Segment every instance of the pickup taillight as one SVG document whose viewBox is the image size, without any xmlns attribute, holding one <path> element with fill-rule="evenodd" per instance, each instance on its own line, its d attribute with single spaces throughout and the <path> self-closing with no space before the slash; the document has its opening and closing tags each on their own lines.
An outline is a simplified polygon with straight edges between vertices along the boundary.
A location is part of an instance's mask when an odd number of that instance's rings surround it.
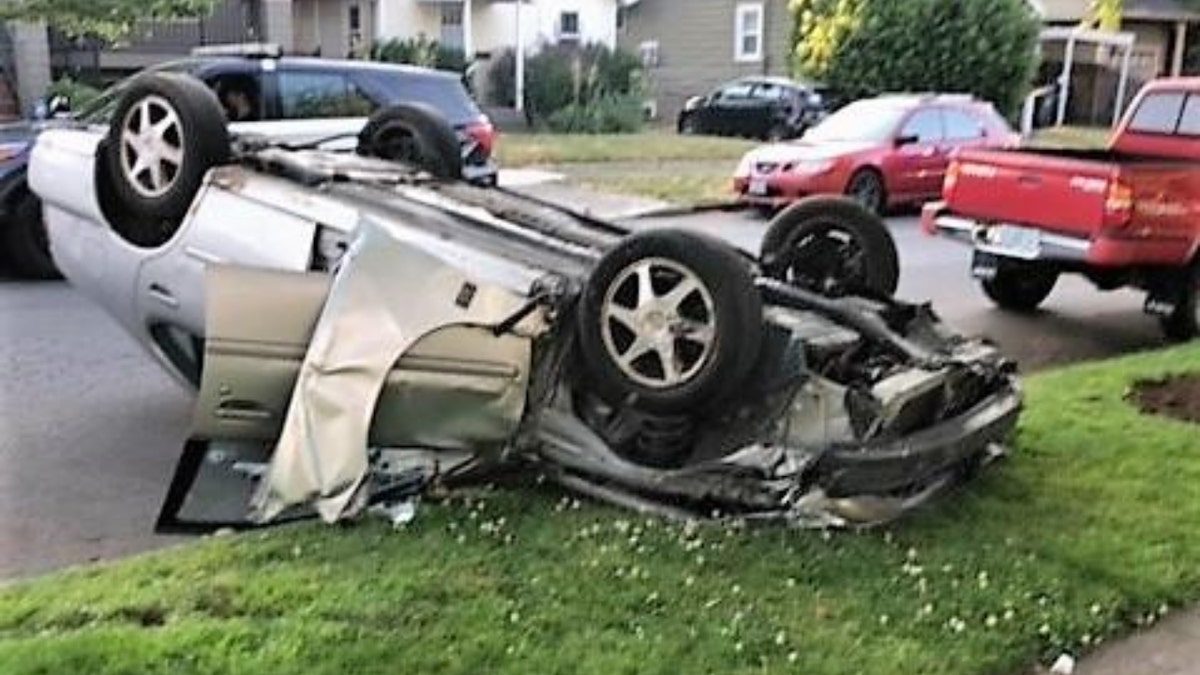
<svg viewBox="0 0 1200 675">
<path fill-rule="evenodd" d="M 952 160 L 949 164 L 946 172 L 942 189 L 942 194 L 943 200 L 949 201 L 958 182 L 961 171 L 961 163 L 957 160 Z"/>
<path fill-rule="evenodd" d="M 1105 225 L 1109 227 L 1122 227 L 1127 225 L 1131 222 L 1133 214 L 1133 190 L 1131 186 L 1117 176 L 1113 176 L 1109 181 L 1105 200 L 1104 219 Z"/>
</svg>

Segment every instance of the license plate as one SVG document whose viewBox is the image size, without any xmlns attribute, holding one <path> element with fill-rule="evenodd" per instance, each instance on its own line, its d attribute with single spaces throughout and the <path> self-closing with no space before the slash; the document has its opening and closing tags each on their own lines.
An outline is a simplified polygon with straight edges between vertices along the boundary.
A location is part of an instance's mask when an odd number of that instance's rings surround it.
<svg viewBox="0 0 1200 675">
<path fill-rule="evenodd" d="M 1036 259 L 1040 254 L 1041 232 L 1036 229 L 1007 225 L 1002 225 L 994 228 L 987 236 L 987 251 L 1024 259 Z"/>
<path fill-rule="evenodd" d="M 980 251 L 975 251 L 972 258 L 971 273 L 974 278 L 984 280 L 990 280 L 996 277 L 998 265 L 998 257 L 992 254 Z"/>
<path fill-rule="evenodd" d="M 766 195 L 768 192 L 768 183 L 766 179 L 757 178 L 749 180 L 748 191 L 749 193 L 755 195 Z"/>
</svg>

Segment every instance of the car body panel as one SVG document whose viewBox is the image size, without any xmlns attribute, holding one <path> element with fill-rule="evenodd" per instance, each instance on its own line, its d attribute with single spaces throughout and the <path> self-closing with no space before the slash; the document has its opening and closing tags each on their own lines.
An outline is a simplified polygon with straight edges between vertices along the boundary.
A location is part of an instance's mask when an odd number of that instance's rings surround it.
<svg viewBox="0 0 1200 675">
<path fill-rule="evenodd" d="M 196 408 L 193 436 L 231 441 L 266 441 L 278 439 L 300 369 L 330 290 L 331 280 L 327 274 L 282 272 L 218 264 L 209 268 L 207 280 L 208 308 L 205 368 Z M 434 331 L 415 343 L 388 373 L 371 426 L 370 444 L 377 446 L 422 446 L 441 449 L 468 448 L 501 443 L 511 436 L 524 409 L 532 353 L 529 337 L 510 334 L 498 336 L 485 327 L 456 325 Z"/>
</svg>

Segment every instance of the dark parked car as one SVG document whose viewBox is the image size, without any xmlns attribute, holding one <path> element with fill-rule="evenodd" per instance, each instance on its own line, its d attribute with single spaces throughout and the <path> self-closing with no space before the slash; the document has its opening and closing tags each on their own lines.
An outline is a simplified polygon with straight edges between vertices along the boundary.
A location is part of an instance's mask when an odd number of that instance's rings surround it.
<svg viewBox="0 0 1200 675">
<path fill-rule="evenodd" d="M 677 127 L 680 134 L 704 134 L 751 137 L 769 140 L 781 140 L 797 136 L 820 120 L 832 110 L 832 96 L 827 87 L 776 77 L 754 77 L 734 80 L 725 84 L 706 96 L 698 96 L 688 99 L 678 117 Z"/>
<path fill-rule="evenodd" d="M 219 97 L 233 132 L 260 135 L 291 143 L 305 143 L 341 135 L 346 137 L 330 147 L 353 148 L 356 136 L 373 110 L 400 103 L 420 103 L 432 107 L 453 126 L 462 148 L 464 178 L 479 184 L 495 184 L 497 169 L 492 156 L 496 130 L 468 94 L 458 74 L 408 66 L 358 61 L 284 57 L 271 45 L 229 45 L 197 49 L 192 57 L 153 66 L 153 71 L 185 73 L 204 81 Z M 37 199 L 26 186 L 27 149 L 44 126 L 107 120 L 129 80 L 123 80 L 84 108 L 66 116 L 67 120 L 0 126 L 0 240 L 10 268 L 23 277 L 52 278 L 58 275 L 48 248 Z"/>
</svg>

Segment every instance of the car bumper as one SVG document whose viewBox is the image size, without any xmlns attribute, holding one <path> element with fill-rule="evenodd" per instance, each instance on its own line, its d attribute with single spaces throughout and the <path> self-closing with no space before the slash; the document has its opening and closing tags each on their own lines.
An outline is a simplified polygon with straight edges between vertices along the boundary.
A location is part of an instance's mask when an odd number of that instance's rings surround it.
<svg viewBox="0 0 1200 675">
<path fill-rule="evenodd" d="M 464 164 L 462 170 L 463 178 L 472 183 L 491 186 L 496 184 L 498 173 L 498 166 L 494 160 L 488 159 L 486 162 L 478 164 Z"/>
<path fill-rule="evenodd" d="M 1016 248 L 997 240 L 996 234 L 1002 227 L 1030 229 L 1019 224 L 1001 223 L 988 223 L 976 219 L 954 215 L 948 212 L 945 202 L 938 201 L 927 204 L 922 208 L 921 227 L 927 234 L 946 237 L 969 245 L 979 252 L 1007 258 L 1013 258 L 1031 261 L 1039 260 L 1065 262 L 1085 262 L 1093 257 L 1094 242 L 1087 238 L 1056 234 L 1038 230 L 1036 247 Z"/>
<path fill-rule="evenodd" d="M 836 172 L 828 172 L 821 174 L 793 174 L 780 172 L 765 176 L 735 177 L 733 187 L 739 201 L 750 205 L 780 207 L 809 196 L 823 194 L 843 194 L 846 181 Z M 761 187 L 761 191 L 751 190 L 756 183 Z"/>
<path fill-rule="evenodd" d="M 1015 381 L 1010 381 L 1001 389 L 954 418 L 898 439 L 858 446 L 830 450 L 822 455 L 816 466 L 817 482 L 830 497 L 847 497 L 867 494 L 878 495 L 919 489 L 949 472 L 990 455 L 992 449 L 1003 445 L 1011 435 L 1022 407 L 1021 391 Z"/>
</svg>

